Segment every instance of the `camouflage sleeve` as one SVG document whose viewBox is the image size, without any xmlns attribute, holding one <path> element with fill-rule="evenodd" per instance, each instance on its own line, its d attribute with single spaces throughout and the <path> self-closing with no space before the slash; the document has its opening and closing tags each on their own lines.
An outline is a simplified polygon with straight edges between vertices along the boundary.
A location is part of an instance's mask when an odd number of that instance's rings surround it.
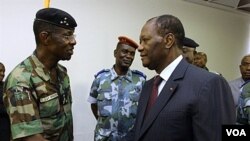
<svg viewBox="0 0 250 141">
<path fill-rule="evenodd" d="M 245 100 L 246 105 L 245 103 L 245 109 L 248 120 L 248 124 L 250 125 L 250 97 L 247 97 Z"/>
<path fill-rule="evenodd" d="M 88 102 L 92 104 L 95 103 L 97 103 L 98 90 L 97 92 L 98 86 L 99 84 L 98 79 L 95 79 L 92 84 L 90 91 L 90 94 L 88 98 Z"/>
<path fill-rule="evenodd" d="M 244 110 L 246 117 L 248 121 L 248 124 L 250 124 L 250 83 L 248 82 L 247 82 L 244 84 L 243 85 L 241 96 L 243 97 L 244 103 Z"/>
<path fill-rule="evenodd" d="M 10 116 L 11 124 L 11 128 L 12 138 L 15 139 L 24 137 L 44 132 L 43 131 L 43 130 L 41 122 L 39 118 L 39 113 L 37 110 L 38 108 L 33 95 L 32 94 L 34 93 L 31 88 L 29 84 L 29 78 L 20 76 L 13 76 L 13 75 L 8 78 L 6 82 L 7 82 L 4 90 L 4 95 L 3 97 L 5 106 L 6 106 L 7 111 Z"/>
</svg>

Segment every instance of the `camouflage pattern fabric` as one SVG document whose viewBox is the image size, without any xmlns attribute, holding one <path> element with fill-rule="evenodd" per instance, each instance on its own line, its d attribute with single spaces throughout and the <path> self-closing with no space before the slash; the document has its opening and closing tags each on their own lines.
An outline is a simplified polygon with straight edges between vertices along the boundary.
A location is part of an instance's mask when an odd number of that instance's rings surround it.
<svg viewBox="0 0 250 141">
<path fill-rule="evenodd" d="M 88 101 L 92 103 L 97 103 L 98 109 L 98 119 L 97 124 L 95 130 L 95 141 L 118 141 L 128 133 L 133 127 L 135 121 L 138 103 L 139 97 L 144 83 L 147 77 L 142 73 L 138 71 L 133 71 L 129 70 L 126 75 L 122 76 L 118 76 L 113 68 L 111 69 L 103 70 L 96 75 L 92 85 L 90 95 L 95 101 Z"/>
<path fill-rule="evenodd" d="M 237 122 L 241 124 L 246 124 L 250 125 L 250 81 L 247 82 L 246 81 L 244 85 L 243 83 L 242 91 L 239 97 L 239 101 L 238 104 L 239 102 L 237 109 Z"/>
<path fill-rule="evenodd" d="M 41 134 L 47 139 L 51 141 L 73 141 L 73 127 L 72 112 L 71 110 L 72 100 L 69 79 L 65 68 L 58 64 L 57 67 L 57 82 L 52 82 L 48 71 L 45 69 L 43 64 L 39 61 L 35 55 L 31 55 L 17 66 L 9 75 L 6 80 L 4 88 L 4 95 L 3 97 L 5 106 L 10 117 L 11 123 L 11 131 L 13 140 L 24 137 L 36 134 Z"/>
</svg>

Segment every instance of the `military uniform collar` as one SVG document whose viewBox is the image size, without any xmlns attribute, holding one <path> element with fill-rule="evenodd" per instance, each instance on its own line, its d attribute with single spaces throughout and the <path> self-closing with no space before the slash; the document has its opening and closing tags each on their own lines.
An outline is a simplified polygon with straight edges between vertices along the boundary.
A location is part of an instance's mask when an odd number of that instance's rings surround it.
<svg viewBox="0 0 250 141">
<path fill-rule="evenodd" d="M 45 67 L 39 60 L 34 53 L 33 55 L 32 53 L 31 58 L 34 64 L 34 68 L 36 69 L 34 69 L 39 76 L 44 80 L 46 81 L 50 80 L 50 76 L 49 71 L 46 71 Z M 56 69 L 59 69 L 59 65 L 58 64 Z"/>
<path fill-rule="evenodd" d="M 35 66 L 33 67 L 36 69 L 34 69 L 36 72 L 43 80 L 48 81 L 50 79 L 49 72 L 45 72 L 45 67 L 38 59 L 33 53 L 31 56 L 31 58 Z"/>
<path fill-rule="evenodd" d="M 117 75 L 117 72 L 116 74 L 115 70 L 113 66 L 110 70 L 111 70 L 111 80 L 113 81 L 119 78 L 119 77 L 123 77 L 127 80 L 131 82 L 132 82 L 132 72 L 129 68 L 128 70 L 126 74 L 126 75 L 121 76 Z"/>
</svg>

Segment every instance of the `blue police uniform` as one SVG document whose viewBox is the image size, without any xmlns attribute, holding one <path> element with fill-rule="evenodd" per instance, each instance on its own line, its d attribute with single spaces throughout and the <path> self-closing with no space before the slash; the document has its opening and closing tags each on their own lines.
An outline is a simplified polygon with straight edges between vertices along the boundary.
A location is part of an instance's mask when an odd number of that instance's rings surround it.
<svg viewBox="0 0 250 141">
<path fill-rule="evenodd" d="M 95 141 L 102 141 L 106 140 L 113 141 L 118 141 L 123 137 L 133 128 L 136 116 L 137 109 L 139 97 L 142 89 L 143 84 L 145 83 L 146 77 L 142 72 L 135 70 L 128 70 L 127 74 L 122 76 L 118 76 L 113 68 L 109 69 L 105 69 L 96 74 L 93 83 L 92 83 L 90 95 L 88 100 L 91 104 L 96 103 L 98 107 L 98 119 L 97 124 L 95 130 Z"/>
</svg>

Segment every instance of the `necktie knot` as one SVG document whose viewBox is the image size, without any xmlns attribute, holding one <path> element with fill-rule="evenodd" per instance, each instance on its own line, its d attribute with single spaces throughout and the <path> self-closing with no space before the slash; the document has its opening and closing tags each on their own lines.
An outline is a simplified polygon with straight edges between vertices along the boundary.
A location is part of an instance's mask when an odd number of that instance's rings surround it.
<svg viewBox="0 0 250 141">
<path fill-rule="evenodd" d="M 156 77 L 155 75 L 154 82 L 154 86 L 157 86 L 161 83 L 162 79 L 158 74 Z"/>
</svg>

